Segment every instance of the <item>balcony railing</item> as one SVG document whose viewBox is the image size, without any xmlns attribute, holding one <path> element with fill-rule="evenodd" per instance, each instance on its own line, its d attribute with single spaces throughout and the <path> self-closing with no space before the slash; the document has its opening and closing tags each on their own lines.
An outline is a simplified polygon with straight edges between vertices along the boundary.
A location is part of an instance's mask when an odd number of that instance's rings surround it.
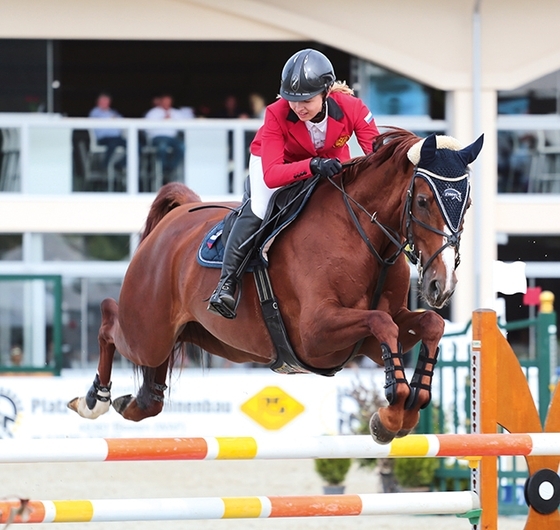
<svg viewBox="0 0 560 530">
<path fill-rule="evenodd" d="M 262 121 L 249 119 L 190 119 L 165 122 L 142 119 L 115 119 L 67 118 L 56 115 L 36 114 L 0 114 L 0 129 L 2 133 L 0 188 L 2 192 L 46 195 L 55 194 L 61 195 L 79 192 L 111 192 L 133 194 L 157 191 L 162 184 L 171 180 L 184 182 L 202 196 L 241 195 L 248 165 L 249 146 Z M 147 130 L 161 129 L 163 122 L 165 129 L 175 129 L 185 148 L 184 157 L 175 171 L 166 172 L 158 160 L 154 149 L 147 138 Z M 390 124 L 423 133 L 446 130 L 446 123 L 426 117 L 382 116 L 377 119 L 378 124 Z M 126 141 L 126 151 L 120 147 L 106 164 L 105 149 L 96 142 L 95 129 L 117 129 Z M 350 142 L 352 155 L 360 155 L 361 151 L 355 142 Z M 126 155 L 126 163 L 123 169 L 119 167 Z"/>
</svg>

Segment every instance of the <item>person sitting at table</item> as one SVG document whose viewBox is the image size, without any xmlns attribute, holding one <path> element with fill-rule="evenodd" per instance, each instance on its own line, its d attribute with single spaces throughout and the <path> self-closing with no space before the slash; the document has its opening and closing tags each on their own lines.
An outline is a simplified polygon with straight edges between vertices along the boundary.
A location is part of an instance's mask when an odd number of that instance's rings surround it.
<svg viewBox="0 0 560 530">
<path fill-rule="evenodd" d="M 114 128 L 108 128 L 104 129 L 94 129 L 97 145 L 107 146 L 104 158 L 104 168 L 107 169 L 109 163 L 118 147 L 123 147 L 126 151 L 126 139 L 122 137 L 122 130 Z M 99 118 L 108 119 L 121 118 L 122 116 L 119 112 L 111 108 L 112 98 L 108 92 L 101 92 L 97 99 L 96 105 L 89 113 L 89 118 Z M 126 155 L 115 162 L 115 169 L 122 171 L 126 165 Z"/>
<path fill-rule="evenodd" d="M 183 141 L 178 134 L 178 130 L 174 128 L 167 128 L 164 127 L 147 129 L 146 134 L 149 144 L 156 148 L 156 158 L 161 162 L 164 173 L 171 173 L 177 168 L 183 159 L 185 150 Z M 146 113 L 145 118 L 151 120 L 179 120 L 184 119 L 184 115 L 182 111 L 173 107 L 173 97 L 169 94 L 162 94 L 157 103 L 158 104 Z"/>
</svg>

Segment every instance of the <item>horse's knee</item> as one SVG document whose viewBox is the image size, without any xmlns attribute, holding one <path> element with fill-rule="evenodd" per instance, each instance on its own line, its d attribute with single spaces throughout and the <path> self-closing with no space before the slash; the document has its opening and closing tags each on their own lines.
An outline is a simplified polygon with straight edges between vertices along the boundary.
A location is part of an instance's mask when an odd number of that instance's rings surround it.
<svg viewBox="0 0 560 530">
<path fill-rule="evenodd" d="M 398 339 L 399 329 L 397 325 L 389 314 L 383 311 L 371 311 L 369 317 L 369 324 L 372 335 L 381 343 L 385 343 L 395 348 Z"/>
<path fill-rule="evenodd" d="M 425 341 L 438 341 L 443 336 L 445 328 L 445 321 L 439 314 L 429 309 L 428 311 L 422 312 L 420 318 L 420 325 L 422 329 L 422 335 Z"/>
</svg>

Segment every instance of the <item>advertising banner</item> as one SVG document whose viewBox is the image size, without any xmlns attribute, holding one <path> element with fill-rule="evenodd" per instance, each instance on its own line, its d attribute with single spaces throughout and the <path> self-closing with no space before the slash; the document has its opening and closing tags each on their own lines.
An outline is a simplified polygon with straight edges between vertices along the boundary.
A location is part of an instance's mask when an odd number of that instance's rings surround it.
<svg viewBox="0 0 560 530">
<path fill-rule="evenodd" d="M 94 374 L 66 370 L 61 377 L 31 376 L 0 376 L 0 438 L 61 438 L 99 437 L 108 438 L 131 437 L 255 436 L 277 432 L 287 435 L 304 436 L 349 433 L 349 425 L 356 416 L 357 404 L 350 396 L 352 387 L 358 380 L 355 370 L 345 370 L 334 377 L 324 377 L 313 375 L 280 375 L 264 370 L 201 370 L 190 369 L 173 373 L 166 396 L 164 410 L 157 416 L 136 423 L 125 419 L 112 408 L 104 415 L 94 420 L 84 419 L 66 407 L 67 402 L 77 396 L 84 396 L 91 385 Z M 112 398 L 136 393 L 139 384 L 131 370 L 120 370 L 113 373 Z M 366 370 L 365 382 L 371 386 L 371 372 L 376 374 L 378 391 L 383 389 L 383 370 Z"/>
</svg>

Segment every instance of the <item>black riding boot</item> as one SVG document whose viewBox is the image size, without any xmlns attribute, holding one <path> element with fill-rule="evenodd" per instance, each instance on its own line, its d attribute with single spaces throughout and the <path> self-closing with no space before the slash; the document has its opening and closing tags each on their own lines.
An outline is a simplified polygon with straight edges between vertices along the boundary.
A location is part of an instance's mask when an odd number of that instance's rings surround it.
<svg viewBox="0 0 560 530">
<path fill-rule="evenodd" d="M 242 248 L 239 247 L 256 232 L 263 221 L 252 212 L 250 200 L 248 201 L 234 223 L 225 245 L 223 262 L 220 280 L 216 289 L 211 296 L 209 300 L 208 310 L 230 319 L 236 318 L 236 302 L 235 293 L 239 279 L 243 272 L 239 270 L 248 253 L 254 248 L 254 242 L 250 242 Z"/>
</svg>

